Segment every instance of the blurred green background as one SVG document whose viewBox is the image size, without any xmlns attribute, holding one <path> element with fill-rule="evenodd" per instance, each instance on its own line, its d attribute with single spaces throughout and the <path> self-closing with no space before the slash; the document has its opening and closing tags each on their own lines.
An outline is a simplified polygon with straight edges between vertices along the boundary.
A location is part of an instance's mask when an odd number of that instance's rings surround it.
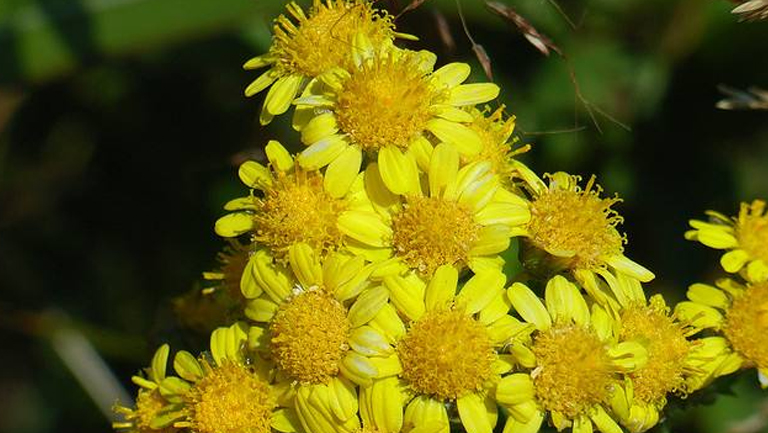
<svg viewBox="0 0 768 433">
<path fill-rule="evenodd" d="M 269 47 L 271 19 L 284 8 L 280 0 L 1 0 L 0 5 L 0 387 L 0 433 L 110 431 L 109 422 L 100 410 L 115 402 L 116 395 L 101 395 L 99 407 L 79 383 L 77 375 L 98 390 L 120 385 L 134 393 L 129 377 L 148 361 L 154 347 L 167 340 L 176 348 L 199 350 L 204 339 L 176 322 L 170 300 L 200 285 L 200 272 L 214 266 L 214 254 L 223 245 L 211 230 L 225 200 L 243 193 L 235 175 L 236 165 L 247 158 L 262 158 L 261 147 L 273 137 L 295 147 L 297 138 L 283 118 L 264 129 L 257 120 L 261 97 L 246 101 L 241 91 L 256 74 L 240 70 L 241 63 Z M 768 111 L 717 111 L 718 84 L 768 87 L 768 23 L 739 23 L 726 0 L 574 0 L 560 4 L 574 26 L 547 0 L 503 0 L 554 41 L 568 58 L 541 55 L 515 29 L 476 0 L 461 1 L 471 37 L 485 48 L 492 62 L 494 80 L 502 86 L 501 102 L 517 115 L 521 141 L 535 146 L 523 159 L 539 172 L 565 170 L 588 176 L 593 173 L 609 193 L 617 192 L 626 200 L 619 207 L 629 239 L 628 255 L 654 270 L 658 278 L 649 288 L 680 300 L 688 284 L 718 276 L 718 253 L 682 240 L 688 219 L 714 208 L 733 215 L 741 199 L 768 198 Z M 750 433 L 748 421 L 768 417 L 766 394 L 759 391 L 752 371 L 718 384 L 736 395 L 700 396 L 676 403 L 665 432 Z M 430 0 L 398 19 L 399 30 L 419 35 L 423 40 L 406 46 L 436 51 L 440 63 L 465 60 L 474 64 L 475 80 L 484 79 L 452 0 Z M 569 70 L 573 71 L 585 99 L 630 127 L 630 131 L 597 113 L 598 129 L 576 96 Z M 117 383 L 99 382 L 101 367 L 80 339 L 83 335 L 117 377 Z M 378 4 L 397 14 L 408 2 L 394 0 Z"/>
</svg>

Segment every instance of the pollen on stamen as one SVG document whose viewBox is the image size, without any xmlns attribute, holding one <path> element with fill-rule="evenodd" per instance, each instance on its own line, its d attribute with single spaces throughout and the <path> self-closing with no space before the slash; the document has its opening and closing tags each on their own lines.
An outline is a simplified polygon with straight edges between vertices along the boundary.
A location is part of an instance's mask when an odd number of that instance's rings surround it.
<svg viewBox="0 0 768 433">
<path fill-rule="evenodd" d="M 413 324 L 397 345 L 397 350 L 403 369 L 402 376 L 415 392 L 441 399 L 455 399 L 471 392 L 479 391 L 492 374 L 491 366 L 495 356 L 491 339 L 483 325 L 461 311 L 456 310 L 430 311 Z"/>
<path fill-rule="evenodd" d="M 561 325 L 539 333 L 535 338 L 532 350 L 536 357 L 538 366 L 534 371 L 534 387 L 537 400 L 545 409 L 561 413 L 570 419 L 586 413 L 593 406 L 607 402 L 611 387 L 614 383 L 613 373 L 606 348 L 593 331 L 574 325 Z"/>
<path fill-rule="evenodd" d="M 357 32 L 361 33 L 374 43 L 379 44 L 394 36 L 394 27 L 391 17 L 384 12 L 373 9 L 372 3 L 364 0 L 328 0 L 324 2 L 315 0 L 307 16 L 296 3 L 291 2 L 288 6 L 288 11 L 295 20 L 296 24 L 283 15 L 276 19 L 274 29 L 275 41 L 270 52 L 277 60 L 276 68 L 280 74 L 298 73 L 308 77 L 315 77 L 333 67 L 345 67 L 350 55 L 349 44 Z"/>
<path fill-rule="evenodd" d="M 723 329 L 724 334 L 734 349 L 752 364 L 760 368 L 768 368 L 768 283 L 763 283 L 748 285 L 745 291 L 736 296 L 726 314 L 726 320 Z"/>
<path fill-rule="evenodd" d="M 348 134 L 356 144 L 369 151 L 375 151 L 386 146 L 396 146 L 400 148 L 407 148 L 413 138 L 424 130 L 428 120 L 432 117 L 429 110 L 435 96 L 435 92 L 419 68 L 415 66 L 415 56 L 404 53 L 397 58 L 392 55 L 375 57 L 354 71 L 344 83 L 338 95 L 334 111 L 341 130 Z"/>
<path fill-rule="evenodd" d="M 768 213 L 766 213 L 766 203 L 761 200 L 755 200 L 750 204 L 742 203 L 739 215 L 735 225 L 735 233 L 741 248 L 745 250 L 750 256 L 763 261 L 764 263 L 768 264 Z"/>
<path fill-rule="evenodd" d="M 652 297 L 649 305 L 633 305 L 623 310 L 621 316 L 621 339 L 625 341 L 637 341 L 645 346 L 648 353 L 648 360 L 644 367 L 628 374 L 633 384 L 634 398 L 644 403 L 662 402 L 668 392 L 687 393 L 685 387 L 686 359 L 692 347 L 692 342 L 686 339 L 688 331 L 684 325 L 674 320 L 669 314 L 668 309 L 660 298 Z"/>
<path fill-rule="evenodd" d="M 206 373 L 187 393 L 184 398 L 187 409 L 187 421 L 180 424 L 198 433 L 270 433 L 272 412 L 276 405 L 271 393 L 269 385 L 246 366 L 226 361 L 222 365 L 213 367 L 206 362 L 202 362 Z"/>
<path fill-rule="evenodd" d="M 290 246 L 300 242 L 307 243 L 322 256 L 338 250 L 342 246 L 343 236 L 337 226 L 337 218 L 346 208 L 346 201 L 334 198 L 324 189 L 322 176 L 315 172 L 306 172 L 299 169 L 295 172 L 290 174 L 279 173 L 273 187 L 265 192 L 265 197 L 255 199 L 257 209 L 253 216 L 256 228 L 253 237 L 254 241 L 267 246 L 278 261 L 284 261 Z"/>
<path fill-rule="evenodd" d="M 571 176 L 571 188 L 553 187 L 551 181 L 549 190 L 534 199 L 531 205 L 531 219 L 528 226 L 529 240 L 534 246 L 556 255 L 568 254 L 571 268 L 592 269 L 606 266 L 601 258 L 621 254 L 626 238 L 615 229 L 624 220 L 611 206 L 622 200 L 617 197 L 601 198 L 602 187 L 595 184 L 595 177 L 591 177 L 584 189 L 577 186 L 579 176 Z"/>
<path fill-rule="evenodd" d="M 470 249 L 478 237 L 479 226 L 468 209 L 461 204 L 435 197 L 410 196 L 400 212 L 393 217 L 393 244 L 396 254 L 410 267 L 430 276 L 441 265 L 449 264 L 461 267 L 467 262 Z"/>
<path fill-rule="evenodd" d="M 321 289 L 301 291 L 281 305 L 270 324 L 271 339 L 270 344 L 272 358 L 280 370 L 298 382 L 312 384 L 325 383 L 338 374 L 341 361 L 349 348 L 347 342 L 350 330 L 350 324 L 347 317 L 347 312 L 343 305 Z"/>
</svg>

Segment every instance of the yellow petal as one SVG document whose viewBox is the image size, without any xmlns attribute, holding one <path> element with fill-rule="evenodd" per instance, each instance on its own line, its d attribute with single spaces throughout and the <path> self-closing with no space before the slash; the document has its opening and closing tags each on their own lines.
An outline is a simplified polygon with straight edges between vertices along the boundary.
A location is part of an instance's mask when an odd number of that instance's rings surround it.
<svg viewBox="0 0 768 433">
<path fill-rule="evenodd" d="M 386 146 L 379 151 L 378 161 L 381 178 L 389 190 L 396 194 L 416 194 L 420 187 L 418 176 L 418 169 L 414 160 L 401 152 L 400 150 L 392 146 Z"/>
<path fill-rule="evenodd" d="M 590 417 L 599 431 L 603 433 L 623 433 L 621 428 L 606 412 L 601 406 L 595 406 L 590 413 Z"/>
<path fill-rule="evenodd" d="M 250 97 L 262 91 L 271 85 L 279 77 L 270 70 L 268 70 L 257 78 L 247 86 L 244 92 L 246 97 Z"/>
<path fill-rule="evenodd" d="M 734 248 L 738 246 L 738 243 L 733 234 L 721 229 L 701 229 L 698 233 L 698 240 L 703 244 L 709 247 L 717 249 L 723 249 Z"/>
<path fill-rule="evenodd" d="M 273 84 L 268 93 L 265 100 L 265 110 L 273 116 L 285 113 L 291 105 L 293 100 L 299 92 L 301 86 L 304 81 L 303 77 L 299 75 L 291 75 L 279 79 Z"/>
<path fill-rule="evenodd" d="M 537 433 L 540 429 L 544 419 L 544 412 L 536 411 L 535 413 L 528 421 L 524 422 L 519 421 L 513 417 L 508 418 L 502 433 Z"/>
<path fill-rule="evenodd" d="M 375 317 L 388 301 L 389 295 L 385 287 L 381 286 L 376 286 L 360 294 L 360 295 L 350 308 L 348 315 L 351 327 L 359 327 L 369 322 Z"/>
<path fill-rule="evenodd" d="M 353 383 L 342 377 L 334 377 L 328 384 L 328 400 L 329 406 L 334 415 L 341 420 L 345 420 L 356 415 L 358 408 L 357 394 Z"/>
<path fill-rule="evenodd" d="M 472 256 L 476 256 L 496 254 L 503 252 L 509 247 L 510 241 L 510 232 L 507 226 L 501 225 L 482 226 L 478 231 L 478 238 L 469 253 Z"/>
<path fill-rule="evenodd" d="M 439 197 L 444 187 L 456 178 L 459 168 L 459 155 L 456 149 L 451 145 L 442 143 L 435 146 L 430 162 L 429 175 L 430 197 Z"/>
<path fill-rule="evenodd" d="M 372 417 L 376 426 L 378 431 L 389 433 L 398 433 L 402 430 L 403 424 L 403 397 L 398 383 L 398 379 L 394 377 L 378 380 L 374 382 L 371 390 L 372 410 Z"/>
<path fill-rule="evenodd" d="M 168 358 L 170 353 L 170 346 L 167 344 L 163 344 L 157 349 L 152 358 L 150 372 L 150 378 L 155 382 L 159 382 L 165 378 Z"/>
<path fill-rule="evenodd" d="M 231 213 L 218 219 L 215 224 L 215 232 L 220 236 L 229 238 L 230 237 L 235 237 L 250 231 L 253 227 L 253 219 L 250 214 L 239 212 Z"/>
<path fill-rule="evenodd" d="M 515 283 L 508 289 L 507 294 L 514 308 L 524 320 L 535 325 L 538 330 L 546 330 L 550 328 L 552 324 L 551 318 L 541 301 L 528 287 L 521 283 Z"/>
<path fill-rule="evenodd" d="M 293 167 L 293 159 L 289 152 L 283 147 L 281 143 L 275 140 L 270 140 L 265 147 L 265 152 L 268 159 L 272 165 L 274 167 L 281 171 L 285 172 L 289 170 Z"/>
<path fill-rule="evenodd" d="M 419 169 L 424 172 L 428 172 L 430 164 L 431 156 L 433 151 L 433 147 L 429 140 L 420 135 L 411 141 L 407 152 L 408 156 L 415 160 Z"/>
<path fill-rule="evenodd" d="M 693 326 L 697 328 L 719 328 L 724 320 L 723 315 L 714 308 L 697 303 L 684 301 L 677 304 L 675 308 L 675 314 L 682 319 L 686 320 Z"/>
<path fill-rule="evenodd" d="M 331 162 L 326 170 L 324 178 L 324 189 L 334 198 L 340 198 L 347 194 L 353 182 L 359 173 L 362 161 L 362 154 L 359 148 L 355 146 L 349 146 L 332 162 Z"/>
<path fill-rule="evenodd" d="M 451 89 L 450 95 L 447 103 L 452 105 L 461 106 L 474 105 L 490 101 L 498 96 L 500 89 L 498 85 L 491 83 L 473 83 L 460 85 Z"/>
<path fill-rule="evenodd" d="M 618 254 L 610 257 L 607 259 L 607 263 L 618 270 L 637 279 L 642 282 L 648 282 L 654 279 L 655 275 L 649 270 L 626 257 L 622 254 Z"/>
<path fill-rule="evenodd" d="M 301 430 L 301 422 L 293 409 L 282 408 L 274 411 L 272 415 L 271 424 L 270 424 L 273 429 L 282 433 L 293 433 Z"/>
<path fill-rule="evenodd" d="M 446 65 L 433 72 L 431 79 L 439 85 L 450 87 L 454 87 L 457 86 L 466 80 L 469 76 L 471 69 L 469 65 L 465 63 L 454 62 Z"/>
<path fill-rule="evenodd" d="M 250 59 L 243 64 L 243 69 L 248 70 L 252 70 L 261 68 L 274 63 L 274 59 L 268 54 L 257 56 Z"/>
<path fill-rule="evenodd" d="M 726 272 L 733 273 L 737 272 L 746 264 L 749 259 L 749 254 L 743 250 L 737 249 L 726 253 L 722 256 L 720 262 L 723 268 Z"/>
<path fill-rule="evenodd" d="M 302 167 L 308 170 L 317 170 L 329 164 L 343 152 L 349 146 L 346 140 L 343 136 L 337 135 L 333 135 L 312 144 L 298 155 L 297 160 Z"/>
<path fill-rule="evenodd" d="M 496 391 L 496 397 L 498 402 L 503 405 L 514 405 L 535 399 L 534 386 L 533 381 L 529 374 L 521 373 L 516 373 L 504 377 L 498 383 Z"/>
<path fill-rule="evenodd" d="M 389 290 L 392 302 L 405 316 L 412 320 L 417 320 L 422 316 L 425 311 L 425 307 L 423 299 L 419 294 L 419 290 L 409 281 L 404 278 L 397 276 L 389 276 L 384 278 L 384 283 Z"/>
<path fill-rule="evenodd" d="M 257 322 L 269 322 L 277 311 L 278 305 L 270 300 L 262 298 L 256 298 L 258 299 L 251 300 L 246 303 L 244 314 L 249 318 Z"/>
<path fill-rule="evenodd" d="M 546 307 L 554 321 L 558 323 L 567 323 L 572 322 L 582 326 L 588 326 L 590 319 L 589 309 L 585 300 L 576 286 L 565 279 L 564 277 L 558 275 L 549 280 L 546 286 L 545 293 Z"/>
<path fill-rule="evenodd" d="M 490 422 L 490 412 L 495 409 L 495 405 L 489 405 L 485 404 L 483 397 L 475 393 L 469 393 L 457 399 L 457 407 L 461 421 L 467 433 L 492 433 L 495 425 Z"/>
<path fill-rule="evenodd" d="M 695 283 L 690 286 L 687 292 L 687 297 L 692 301 L 706 306 L 715 307 L 725 310 L 727 309 L 730 303 L 727 295 L 722 291 L 712 286 L 699 283 Z"/>
<path fill-rule="evenodd" d="M 327 113 L 323 113 L 312 118 L 301 130 L 301 141 L 306 145 L 310 145 L 337 133 L 339 129 L 337 123 L 335 115 L 329 112 Z"/>
<path fill-rule="evenodd" d="M 475 275 L 466 282 L 456 297 L 456 304 L 464 308 L 465 313 L 472 315 L 478 312 L 487 306 L 497 294 L 501 292 L 506 281 L 506 277 L 503 273 L 491 271 Z"/>
<path fill-rule="evenodd" d="M 174 369 L 179 376 L 188 381 L 195 382 L 204 375 L 202 368 L 194 356 L 190 353 L 186 351 L 179 351 L 174 358 Z"/>
<path fill-rule="evenodd" d="M 319 259 L 316 254 L 310 246 L 304 243 L 290 245 L 289 252 L 289 262 L 294 274 L 304 288 L 307 289 L 323 284 L 323 275 L 322 266 Z"/>
<path fill-rule="evenodd" d="M 428 122 L 426 128 L 436 136 L 443 142 L 449 143 L 453 144 L 462 155 L 475 155 L 481 152 L 483 148 L 482 141 L 477 133 L 468 127 L 462 124 L 439 118 L 434 118 Z"/>
<path fill-rule="evenodd" d="M 474 120 L 473 116 L 469 112 L 455 106 L 444 104 L 430 106 L 430 110 L 433 115 L 450 121 L 462 123 L 469 123 Z"/>
<path fill-rule="evenodd" d="M 448 265 L 441 265 L 435 272 L 427 286 L 425 294 L 425 306 L 427 310 L 438 310 L 446 308 L 452 301 L 456 291 L 458 279 L 458 271 L 454 266 Z"/>
<path fill-rule="evenodd" d="M 370 326 L 362 326 L 353 330 L 350 335 L 348 340 L 351 348 L 362 355 L 372 357 L 372 356 L 385 357 L 391 355 L 394 349 L 388 342 L 383 334 Z"/>
<path fill-rule="evenodd" d="M 368 360 L 370 359 L 355 352 L 348 352 L 342 361 L 340 368 L 341 372 L 347 378 L 361 386 L 369 386 L 373 383 L 373 379 L 377 376 L 378 372 L 374 365 Z"/>
<path fill-rule="evenodd" d="M 384 223 L 378 215 L 372 212 L 358 211 L 346 211 L 338 217 L 337 226 L 341 232 L 350 237 L 365 244 L 376 247 L 387 247 L 392 236 L 392 231 L 390 227 Z"/>
<path fill-rule="evenodd" d="M 250 188 L 257 188 L 262 190 L 271 186 L 273 182 L 272 176 L 268 168 L 254 161 L 246 161 L 238 168 L 238 174 L 241 181 Z"/>
</svg>

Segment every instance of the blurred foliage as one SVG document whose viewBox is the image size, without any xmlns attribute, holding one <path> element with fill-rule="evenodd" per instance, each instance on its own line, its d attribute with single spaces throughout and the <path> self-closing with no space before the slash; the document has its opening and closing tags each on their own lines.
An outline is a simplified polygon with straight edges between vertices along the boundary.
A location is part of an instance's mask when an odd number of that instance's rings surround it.
<svg viewBox="0 0 768 433">
<path fill-rule="evenodd" d="M 239 69 L 243 61 L 269 47 L 271 21 L 285 3 L 265 0 L 3 0 L 0 4 L 0 328 L 4 354 L 0 359 L 0 433 L 109 431 L 108 424 L 50 347 L 51 331 L 65 325 L 79 330 L 94 344 L 125 385 L 160 341 L 169 341 L 175 349 L 200 347 L 201 335 L 177 325 L 170 300 L 201 283 L 201 272 L 215 266 L 215 252 L 225 244 L 213 235 L 212 225 L 225 201 L 242 193 L 234 169 L 245 158 L 262 158 L 261 148 L 268 139 L 292 137 L 286 118 L 265 129 L 256 121 L 261 99 L 245 100 L 241 90 L 256 75 Z M 734 5 L 722 0 L 581 0 L 561 3 L 562 13 L 548 0 L 505 0 L 564 52 L 544 57 L 509 24 L 475 0 L 461 3 L 471 37 L 486 49 L 507 110 L 516 114 L 522 141 L 535 146 L 523 159 L 540 172 L 566 170 L 587 175 L 594 173 L 609 193 L 618 192 L 626 201 L 621 205 L 632 258 L 652 268 L 659 278 L 650 288 L 679 300 L 688 284 L 717 275 L 717 254 L 682 240 L 687 220 L 713 208 L 732 215 L 741 200 L 768 196 L 768 118 L 765 112 L 716 110 L 719 83 L 739 88 L 768 87 L 768 23 L 739 23 L 730 11 Z M 754 377 L 745 373 L 733 385 L 734 394 L 681 402 L 665 429 L 693 433 L 735 432 L 739 422 L 765 409 L 766 397 L 757 390 Z M 472 62 L 477 80 L 484 77 L 462 28 L 454 0 L 431 0 L 398 19 L 398 27 L 423 39 L 408 46 L 435 50 L 441 63 L 458 60 Z M 593 111 L 599 129 L 575 93 L 577 83 L 583 97 L 609 117 Z M 396 13 L 408 3 L 394 0 L 380 4 Z M 440 25 L 452 36 L 453 46 L 440 32 Z"/>
</svg>

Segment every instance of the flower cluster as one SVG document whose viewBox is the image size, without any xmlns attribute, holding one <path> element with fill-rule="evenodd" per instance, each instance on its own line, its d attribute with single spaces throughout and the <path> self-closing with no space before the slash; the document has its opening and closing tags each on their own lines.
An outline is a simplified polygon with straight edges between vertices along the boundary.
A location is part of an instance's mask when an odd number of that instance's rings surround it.
<svg viewBox="0 0 768 433">
<path fill-rule="evenodd" d="M 401 48 L 394 41 L 416 38 L 396 31 L 392 17 L 365 0 L 316 0 L 308 11 L 291 2 L 276 21 L 270 52 L 247 61 L 245 69 L 268 68 L 245 91 L 247 97 L 266 91 L 260 118 L 263 125 L 293 109 L 292 124 L 303 148 L 295 154 L 275 140 L 265 145 L 266 162 L 247 161 L 237 173 L 249 192 L 223 206 L 228 213 L 215 223 L 215 233 L 230 240 L 217 271 L 203 274 L 211 284 L 204 292 L 225 294 L 241 313 L 235 323 L 212 331 L 209 348 L 196 355 L 180 350 L 172 359 L 174 374 L 168 374 L 169 346 L 161 346 L 145 373 L 133 377 L 140 390 L 134 407 L 116 406 L 123 419 L 114 428 L 126 432 L 263 433 L 448 433 L 455 422 L 469 433 L 490 433 L 503 424 L 507 433 L 535 433 L 544 423 L 581 433 L 644 432 L 658 423 L 669 395 L 684 396 L 747 364 L 768 368 L 767 218 L 761 201 L 745 207 L 735 222 L 714 213 L 714 223 L 694 222 L 689 238 L 729 251 L 722 259 L 727 272 L 742 272 L 750 282 L 721 281 L 718 288 L 696 284 L 673 312 L 660 295 L 646 296 L 642 287 L 655 275 L 625 255 L 626 236 L 619 231 L 622 218 L 613 207 L 621 199 L 605 196 L 593 176 L 587 180 L 562 172 L 540 176 L 515 158 L 528 147 L 515 147 L 515 118 L 488 106 L 500 93 L 494 83 L 469 82 L 470 65 L 455 62 L 438 67 L 434 53 Z M 505 275 L 505 258 L 512 242 L 519 247 L 523 273 Z"/>
</svg>

